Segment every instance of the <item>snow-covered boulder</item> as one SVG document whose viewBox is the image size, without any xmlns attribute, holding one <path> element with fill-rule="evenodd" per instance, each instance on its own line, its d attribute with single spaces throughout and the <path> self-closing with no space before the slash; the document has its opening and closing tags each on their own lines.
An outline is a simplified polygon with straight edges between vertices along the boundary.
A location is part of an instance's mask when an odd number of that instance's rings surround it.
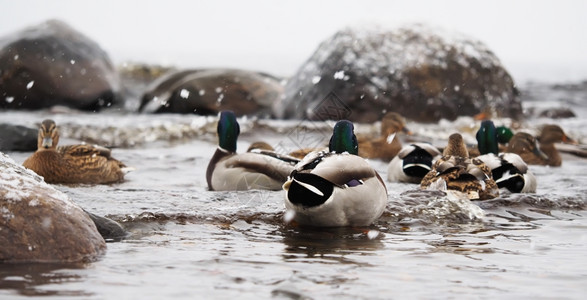
<svg viewBox="0 0 587 300">
<path fill-rule="evenodd" d="M 15 163 L 11 158 L 0 152 L 0 262 L 73 262 L 94 260 L 105 252 L 106 244 L 90 217 L 64 194 L 44 182 L 42 178 L 31 171 Z"/>
<path fill-rule="evenodd" d="M 233 110 L 237 116 L 245 115 L 268 116 L 272 114 L 272 104 L 283 95 L 283 86 L 280 79 L 267 74 L 252 71 L 232 69 L 204 69 L 202 70 L 183 70 L 170 73 L 161 77 L 151 84 L 142 98 L 141 105 L 138 111 L 156 113 L 176 113 L 206 115 L 214 115 L 223 110 Z"/>
<path fill-rule="evenodd" d="M 41 24 L 27 28 L 4 37 L 0 38 L 0 108 L 21 109 L 37 109 L 50 107 L 58 105 L 85 110 L 97 110 L 103 107 L 107 107 L 120 100 L 117 96 L 120 90 L 120 79 L 106 52 L 101 49 L 98 44 L 61 21 L 51 20 Z"/>
<path fill-rule="evenodd" d="M 392 30 L 384 30 L 379 28 L 357 29 L 344 29 L 323 42 L 286 85 L 284 98 L 275 105 L 276 116 L 282 118 L 302 118 L 319 119 L 339 115 L 327 110 L 339 110 L 343 112 L 342 117 L 359 122 L 372 122 L 378 120 L 388 111 L 395 111 L 412 120 L 423 122 L 435 122 L 443 118 L 453 120 L 459 116 L 476 114 L 488 109 L 497 116 L 519 118 L 522 114 L 521 102 L 511 77 L 491 50 L 479 41 L 455 33 L 451 33 L 421 25 L 413 25 Z"/>
</svg>

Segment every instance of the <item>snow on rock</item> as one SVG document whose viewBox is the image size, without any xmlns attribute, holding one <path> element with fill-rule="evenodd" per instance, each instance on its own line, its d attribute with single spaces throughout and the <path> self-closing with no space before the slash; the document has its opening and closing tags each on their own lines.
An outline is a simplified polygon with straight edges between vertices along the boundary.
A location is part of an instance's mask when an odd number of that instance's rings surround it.
<svg viewBox="0 0 587 300">
<path fill-rule="evenodd" d="M 0 262 L 67 262 L 92 260 L 103 254 L 106 248 L 104 240 L 99 233 L 90 217 L 76 204 L 70 200 L 68 196 L 45 183 L 42 178 L 33 172 L 15 163 L 11 158 L 0 152 Z"/>
<path fill-rule="evenodd" d="M 0 95 L 9 96 L 11 101 L 0 101 L 0 108 L 21 109 L 39 109 L 59 105 L 79 109 L 93 111 L 120 101 L 120 78 L 106 52 L 102 50 L 98 44 L 65 23 L 57 20 L 50 20 L 0 38 L 0 70 L 2 70 L 2 79 L 0 83 Z"/>
<path fill-rule="evenodd" d="M 275 116 L 282 118 L 300 118 L 320 119 L 321 103 L 332 106 L 332 101 L 322 101 L 334 93 L 351 112 L 346 117 L 355 122 L 372 122 L 380 119 L 385 111 L 395 111 L 412 120 L 423 122 L 435 122 L 443 118 L 452 120 L 461 115 L 473 115 L 487 109 L 500 117 L 520 118 L 522 114 L 521 104 L 513 80 L 490 49 L 480 42 L 456 33 L 451 33 L 421 25 L 413 25 L 391 30 L 376 28 L 344 29 L 323 42 L 315 52 L 287 82 L 284 99 L 275 105 Z M 322 78 L 318 83 L 314 78 Z"/>
<path fill-rule="evenodd" d="M 275 100 L 282 96 L 284 88 L 280 79 L 263 73 L 251 71 L 234 69 L 203 69 L 201 70 L 181 70 L 164 75 L 152 83 L 143 94 L 139 111 L 150 113 L 172 113 L 206 115 L 215 115 L 222 110 L 232 110 L 238 115 L 272 116 L 272 106 Z M 156 97 L 157 101 L 153 101 Z"/>
</svg>

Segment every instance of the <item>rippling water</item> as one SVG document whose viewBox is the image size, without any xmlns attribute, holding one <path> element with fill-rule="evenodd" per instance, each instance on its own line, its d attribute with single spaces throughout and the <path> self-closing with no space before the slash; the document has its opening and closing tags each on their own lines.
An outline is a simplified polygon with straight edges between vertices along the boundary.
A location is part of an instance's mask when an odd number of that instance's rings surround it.
<svg viewBox="0 0 587 300">
<path fill-rule="evenodd" d="M 436 298 L 583 298 L 587 291 L 587 213 L 584 209 L 587 198 L 587 161 L 566 154 L 561 168 L 531 166 L 539 185 L 537 193 L 526 195 L 503 194 L 500 198 L 482 202 L 460 201 L 438 192 L 419 192 L 414 185 L 388 183 L 389 203 L 383 218 L 368 228 L 306 229 L 285 224 L 283 220 L 283 193 L 278 191 L 212 192 L 206 190 L 205 168 L 216 147 L 215 117 L 136 115 L 110 112 L 103 114 L 51 114 L 62 128 L 64 144 L 85 140 L 114 146 L 113 155 L 136 168 L 122 184 L 94 186 L 56 186 L 87 210 L 119 221 L 131 234 L 126 240 L 108 243 L 108 253 L 98 262 L 79 265 L 39 264 L 0 265 L 0 297 L 4 299 L 22 296 L 53 296 L 82 299 L 172 298 L 187 299 L 204 296 L 218 298 L 339 299 Z M 300 121 L 271 121 L 241 120 L 243 131 L 238 146 L 241 152 L 252 142 L 262 139 L 285 150 L 294 148 L 301 142 L 320 142 L 327 136 L 331 124 Z M 454 130 L 470 131 L 466 138 L 473 143 L 472 120 L 464 118 L 438 125 L 407 124 L 417 137 L 439 143 Z M 47 112 L 2 112 L 2 121 L 31 126 L 48 116 Z M 584 142 L 587 135 L 585 116 L 579 106 L 580 118 L 557 121 L 572 136 Z M 372 159 L 371 164 L 386 178 L 387 163 Z M 31 153 L 8 153 L 16 162 L 22 162 Z M 524 127 L 530 129 L 549 120 L 531 119 Z M 377 126 L 357 125 L 357 131 L 374 132 Z"/>
</svg>

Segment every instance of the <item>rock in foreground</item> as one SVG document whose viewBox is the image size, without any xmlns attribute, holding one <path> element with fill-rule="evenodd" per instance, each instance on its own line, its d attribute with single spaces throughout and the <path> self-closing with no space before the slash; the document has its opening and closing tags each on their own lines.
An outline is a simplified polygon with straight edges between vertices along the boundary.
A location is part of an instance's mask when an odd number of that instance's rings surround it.
<svg viewBox="0 0 587 300">
<path fill-rule="evenodd" d="M 522 109 L 513 80 L 495 55 L 483 43 L 455 34 L 450 34 L 418 25 L 389 31 L 364 29 L 360 30 L 346 29 L 339 32 L 324 42 L 287 83 L 284 99 L 275 106 L 276 116 L 282 118 L 300 118 L 321 119 L 325 114 L 323 105 L 332 105 L 332 100 L 322 101 L 335 94 L 349 114 L 344 117 L 357 122 L 373 122 L 380 119 L 387 111 L 395 111 L 412 120 L 422 122 L 435 122 L 443 118 L 453 120 L 459 116 L 470 116 L 489 109 L 498 116 L 516 118 L 522 117 Z"/>
<path fill-rule="evenodd" d="M 59 105 L 82 110 L 97 110 L 103 107 L 107 107 L 116 102 L 120 86 L 119 77 L 107 54 L 92 40 L 60 21 L 52 20 L 36 26 L 28 28 L 0 39 L 0 108 L 21 109 L 39 109 Z"/>
<path fill-rule="evenodd" d="M 105 252 L 106 244 L 90 217 L 79 206 L 74 203 L 63 193 L 46 184 L 39 176 L 17 164 L 6 155 L 0 152 L 0 218 L 0 262 L 74 262 L 94 260 Z"/>
</svg>

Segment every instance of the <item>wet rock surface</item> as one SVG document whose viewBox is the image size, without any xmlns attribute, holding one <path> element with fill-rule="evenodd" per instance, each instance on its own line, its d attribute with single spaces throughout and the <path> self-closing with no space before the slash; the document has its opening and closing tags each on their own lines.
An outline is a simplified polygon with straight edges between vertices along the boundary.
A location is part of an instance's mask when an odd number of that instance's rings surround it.
<svg viewBox="0 0 587 300">
<path fill-rule="evenodd" d="M 35 151 L 37 148 L 37 138 L 38 130 L 36 129 L 23 126 L 19 125 L 15 125 L 4 123 L 0 123 L 0 151 Z"/>
<path fill-rule="evenodd" d="M 0 153 L 0 217 L 0 262 L 74 262 L 94 260 L 105 252 L 106 247 L 105 242 L 90 217 L 79 206 L 74 203 L 63 193 L 46 184 L 39 176 L 17 164 L 5 154 Z"/>
<path fill-rule="evenodd" d="M 266 74 L 242 70 L 226 69 L 209 69 L 207 70 L 181 70 L 163 76 L 152 84 L 142 98 L 141 105 L 138 111 L 154 113 L 174 113 L 208 115 L 214 115 L 223 110 L 233 110 L 238 116 L 247 115 L 268 116 L 272 114 L 271 108 L 273 103 L 283 95 L 283 86 L 280 79 Z"/>
<path fill-rule="evenodd" d="M 525 83 L 521 88 L 520 98 L 524 104 L 524 113 L 526 117 L 534 117 L 558 119 L 565 119 L 577 117 L 581 118 L 587 104 L 587 81 L 564 83 L 551 84 L 553 83 L 533 82 Z"/>
<path fill-rule="evenodd" d="M 119 101 L 118 94 L 120 87 L 119 77 L 106 52 L 102 50 L 98 44 L 61 21 L 51 20 L 38 25 L 27 28 L 0 39 L 0 108 L 19 109 L 39 109 L 59 105 L 82 110 L 97 110 L 103 107 L 108 107 Z"/>
<path fill-rule="evenodd" d="M 414 121 L 423 122 L 436 122 L 442 118 L 453 120 L 459 116 L 471 116 L 488 109 L 497 116 L 517 119 L 522 116 L 521 104 L 513 80 L 490 49 L 480 42 L 457 34 L 443 32 L 418 25 L 388 31 L 373 29 L 345 29 L 324 41 L 314 53 L 288 82 L 286 86 L 284 99 L 275 105 L 276 116 L 282 118 L 300 118 L 321 119 L 315 112 L 321 110 L 320 104 L 330 93 L 334 93 L 343 103 L 350 112 L 348 119 L 358 122 L 374 122 L 388 111 L 395 111 Z"/>
</svg>

